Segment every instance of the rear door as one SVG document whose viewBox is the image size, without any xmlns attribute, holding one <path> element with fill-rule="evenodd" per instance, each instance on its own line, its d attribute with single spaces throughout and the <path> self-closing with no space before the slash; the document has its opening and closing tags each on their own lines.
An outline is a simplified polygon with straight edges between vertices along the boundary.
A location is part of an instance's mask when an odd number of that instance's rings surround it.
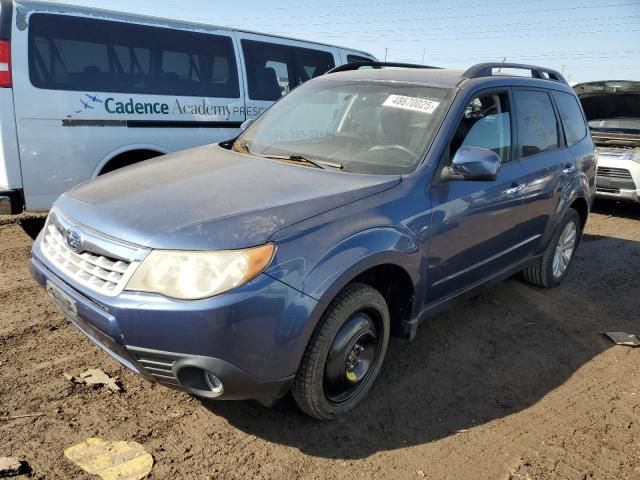
<svg viewBox="0 0 640 480">
<path fill-rule="evenodd" d="M 67 14 L 70 8 L 65 7 L 64 14 L 32 12 L 27 15 L 28 30 L 16 38 L 15 50 L 24 53 L 14 58 L 14 95 L 27 209 L 46 210 L 60 193 L 96 175 L 104 164 L 114 156 L 127 150 L 146 149 L 163 153 L 228 139 L 238 133 L 240 124 L 245 120 L 244 103 L 232 33 L 226 30 L 196 31 L 127 21 Z M 62 7 L 51 6 L 52 11 Z"/>
<path fill-rule="evenodd" d="M 268 107 L 292 89 L 310 79 L 323 74 L 340 63 L 340 56 L 337 48 L 312 44 L 304 42 L 279 38 L 244 32 L 235 32 L 240 44 L 243 73 L 245 81 L 247 119 L 255 118 L 265 111 Z"/>
<path fill-rule="evenodd" d="M 549 92 L 543 89 L 519 88 L 513 90 L 518 137 L 517 156 L 525 172 L 527 186 L 524 193 L 525 215 L 524 221 L 527 229 L 533 234 L 538 235 L 541 241 L 549 223 L 557 211 L 557 206 L 575 174 L 576 162 L 572 153 L 566 146 L 559 119 Z M 530 244 L 530 253 L 541 243 Z"/>
<path fill-rule="evenodd" d="M 16 121 L 15 123 L 12 83 L 12 63 L 11 58 L 21 54 L 12 42 L 13 14 L 14 10 L 12 1 L 0 0 L 0 192 L 4 190 L 21 189 L 22 183 L 16 133 Z M 21 32 L 16 30 L 15 36 L 19 36 Z M 12 52 L 12 44 L 14 47 Z"/>
</svg>

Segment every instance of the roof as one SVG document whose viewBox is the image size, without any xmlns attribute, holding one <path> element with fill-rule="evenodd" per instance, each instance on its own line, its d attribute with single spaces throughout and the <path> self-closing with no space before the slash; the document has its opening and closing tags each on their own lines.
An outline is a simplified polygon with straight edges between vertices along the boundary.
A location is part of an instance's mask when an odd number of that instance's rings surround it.
<svg viewBox="0 0 640 480">
<path fill-rule="evenodd" d="M 374 57 L 370 53 L 357 49 L 342 46 L 285 36 L 218 25 L 207 23 L 173 19 L 149 15 L 138 14 L 91 7 L 60 3 L 56 1 L 30 0 L 15 0 L 14 2 L 18 8 L 22 6 L 35 9 L 46 12 L 65 13 L 77 12 L 90 16 L 102 17 L 118 21 L 148 23 L 171 28 L 189 28 L 201 30 L 209 30 L 213 29 L 240 32 L 261 35 L 274 38 L 286 40 L 293 40 L 301 42 L 335 48 L 345 49 L 355 53 L 359 53 L 369 57 Z"/>
<path fill-rule="evenodd" d="M 399 82 L 404 83 L 415 83 L 447 87 L 456 87 L 463 78 L 463 71 L 459 70 L 420 68 L 394 68 L 368 69 L 360 68 L 362 69 L 332 73 L 322 78 L 339 79 L 358 81 L 356 80 Z"/>
<path fill-rule="evenodd" d="M 317 78 L 334 79 L 353 81 L 372 81 L 410 83 L 447 88 L 454 88 L 469 85 L 477 85 L 480 81 L 484 84 L 501 85 L 541 86 L 540 82 L 544 82 L 545 87 L 559 90 L 572 91 L 570 86 L 557 81 L 506 74 L 499 74 L 466 78 L 464 70 L 459 70 L 432 68 L 378 68 L 370 69 L 361 68 L 356 70 L 337 72 Z"/>
</svg>

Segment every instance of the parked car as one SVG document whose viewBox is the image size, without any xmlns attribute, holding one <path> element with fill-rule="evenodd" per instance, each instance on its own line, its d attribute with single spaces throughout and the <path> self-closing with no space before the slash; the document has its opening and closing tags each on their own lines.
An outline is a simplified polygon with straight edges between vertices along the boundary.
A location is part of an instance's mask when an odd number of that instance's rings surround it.
<svg viewBox="0 0 640 480">
<path fill-rule="evenodd" d="M 112 12 L 91 8 L 27 0 L 0 0 L 0 214 L 47 210 L 61 193 L 79 183 L 124 166 L 174 151 L 236 137 L 244 121 L 256 117 L 290 89 L 343 63 L 374 58 L 367 53 L 335 46 L 223 27 Z"/>
<path fill-rule="evenodd" d="M 592 136 L 598 151 L 597 185 L 596 196 L 636 202 L 640 202 L 640 81 L 601 81 L 578 84 L 574 86 L 587 117 Z"/>
<path fill-rule="evenodd" d="M 326 420 L 349 411 L 367 394 L 380 370 L 391 333 L 412 338 L 420 322 L 477 287 L 522 272 L 527 281 L 540 287 L 555 287 L 565 278 L 581 237 L 595 190 L 594 147 L 576 95 L 557 71 L 514 64 L 478 64 L 464 72 L 423 68 L 402 68 L 371 62 L 372 70 L 349 66 L 307 82 L 284 97 L 233 141 L 192 149 L 114 172 L 72 189 L 59 198 L 33 248 L 32 272 L 75 325 L 113 357 L 147 379 L 203 397 L 223 399 L 257 399 L 267 405 L 291 389 L 298 404 L 307 414 Z M 537 79 L 493 74 L 499 67 L 527 69 Z"/>
</svg>

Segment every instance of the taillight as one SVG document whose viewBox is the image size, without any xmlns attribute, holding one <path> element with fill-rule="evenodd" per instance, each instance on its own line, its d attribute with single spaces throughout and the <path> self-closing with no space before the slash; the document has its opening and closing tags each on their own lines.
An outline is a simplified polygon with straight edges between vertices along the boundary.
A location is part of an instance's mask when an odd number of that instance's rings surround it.
<svg viewBox="0 0 640 480">
<path fill-rule="evenodd" d="M 10 41 L 0 40 L 0 88 L 5 87 L 3 88 L 12 87 L 11 60 L 11 46 Z"/>
</svg>

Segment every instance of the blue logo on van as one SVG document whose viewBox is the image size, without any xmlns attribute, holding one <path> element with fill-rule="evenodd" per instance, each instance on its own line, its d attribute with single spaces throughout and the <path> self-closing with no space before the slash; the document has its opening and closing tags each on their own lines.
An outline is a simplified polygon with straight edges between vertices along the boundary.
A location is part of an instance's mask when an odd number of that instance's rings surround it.
<svg viewBox="0 0 640 480">
<path fill-rule="evenodd" d="M 95 104 L 101 103 L 105 102 L 102 99 L 98 98 L 97 94 L 92 95 L 87 92 L 84 96 L 80 98 L 81 108 L 66 116 L 66 118 L 72 118 L 75 114 L 79 114 L 85 110 L 95 110 Z"/>
</svg>

